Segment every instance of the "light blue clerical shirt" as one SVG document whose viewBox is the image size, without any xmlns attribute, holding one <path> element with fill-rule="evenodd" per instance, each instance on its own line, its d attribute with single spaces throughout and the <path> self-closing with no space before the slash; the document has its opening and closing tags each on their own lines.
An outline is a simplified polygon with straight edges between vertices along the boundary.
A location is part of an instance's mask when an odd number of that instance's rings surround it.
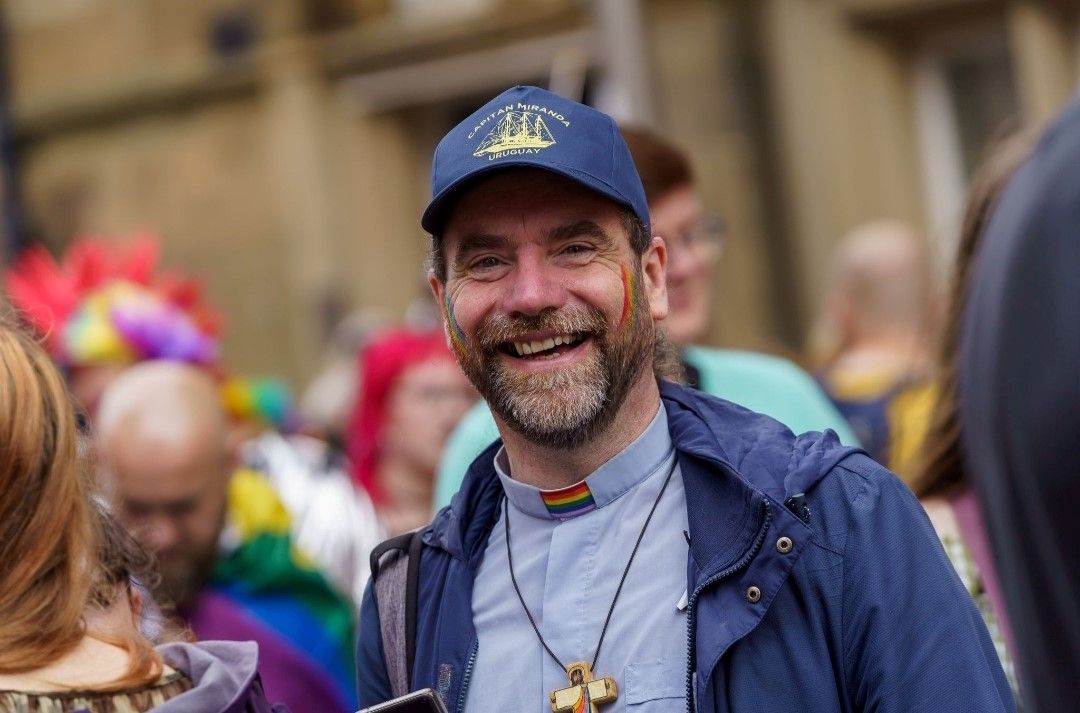
<svg viewBox="0 0 1080 713">
<path fill-rule="evenodd" d="M 496 455 L 496 468 L 508 499 L 490 537 L 474 588 L 472 608 L 479 641 L 466 700 L 466 712 L 515 711 L 550 713 L 549 692 L 569 686 L 567 675 L 544 651 L 513 589 L 507 562 L 505 518 L 509 519 L 514 571 L 526 603 L 548 645 L 564 664 L 592 661 L 604 621 L 638 535 L 668 473 L 674 471 L 638 551 L 615 608 L 593 674 L 616 679 L 618 701 L 600 706 L 601 712 L 668 712 L 681 708 L 686 693 L 687 645 L 686 595 L 687 525 L 685 493 L 668 428 L 666 413 L 663 407 L 637 440 L 590 475 L 567 496 L 545 500 L 543 492 L 512 479 L 503 449 Z"/>
</svg>

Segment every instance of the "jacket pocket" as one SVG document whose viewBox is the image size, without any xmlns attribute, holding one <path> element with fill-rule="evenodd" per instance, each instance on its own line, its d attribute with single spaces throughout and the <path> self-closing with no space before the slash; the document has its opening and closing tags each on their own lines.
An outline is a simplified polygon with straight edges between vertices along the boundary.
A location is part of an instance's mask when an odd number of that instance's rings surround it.
<svg viewBox="0 0 1080 713">
<path fill-rule="evenodd" d="M 625 670 L 626 702 L 629 707 L 650 702 L 676 698 L 685 699 L 685 670 L 678 662 L 661 659 L 652 661 L 627 664 Z M 663 707 L 656 710 L 670 710 L 670 702 Z M 634 710 L 643 710 L 641 707 Z"/>
</svg>

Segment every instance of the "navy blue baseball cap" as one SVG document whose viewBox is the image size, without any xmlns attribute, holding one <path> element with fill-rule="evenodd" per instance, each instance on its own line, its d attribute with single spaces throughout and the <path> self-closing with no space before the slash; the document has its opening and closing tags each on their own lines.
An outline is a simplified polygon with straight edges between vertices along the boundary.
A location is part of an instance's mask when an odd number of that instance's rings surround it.
<svg viewBox="0 0 1080 713">
<path fill-rule="evenodd" d="M 433 235 L 440 235 L 449 210 L 462 189 L 475 178 L 511 167 L 532 167 L 558 174 L 631 209 L 644 225 L 649 226 L 649 213 L 642 184 L 629 150 L 614 120 L 600 111 L 533 86 L 514 86 L 491 100 L 446 134 L 436 148 L 432 164 L 432 198 L 421 219 L 422 228 Z"/>
</svg>

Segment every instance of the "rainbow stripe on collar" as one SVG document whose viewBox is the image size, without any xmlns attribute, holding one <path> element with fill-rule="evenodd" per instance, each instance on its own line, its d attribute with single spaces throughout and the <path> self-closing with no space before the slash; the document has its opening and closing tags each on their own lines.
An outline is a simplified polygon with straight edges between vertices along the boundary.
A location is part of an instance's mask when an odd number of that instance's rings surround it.
<svg viewBox="0 0 1080 713">
<path fill-rule="evenodd" d="M 541 491 L 540 495 L 548 511 L 554 518 L 562 520 L 571 518 L 596 509 L 596 503 L 588 486 L 584 481 L 573 486 L 559 490 L 551 491 Z"/>
</svg>

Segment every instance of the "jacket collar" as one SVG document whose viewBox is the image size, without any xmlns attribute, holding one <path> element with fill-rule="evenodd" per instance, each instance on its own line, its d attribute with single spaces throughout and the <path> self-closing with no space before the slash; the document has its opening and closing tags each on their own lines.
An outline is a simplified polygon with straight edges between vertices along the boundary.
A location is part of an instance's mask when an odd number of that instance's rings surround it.
<svg viewBox="0 0 1080 713">
<path fill-rule="evenodd" d="M 641 483 L 670 461 L 672 446 L 665 409 L 658 403 L 656 413 L 647 427 L 632 443 L 589 474 L 582 482 L 560 490 L 542 490 L 515 479 L 509 473 L 509 464 L 505 448 L 501 449 L 494 460 L 494 466 L 509 502 L 518 510 L 534 518 L 552 520 L 568 519 L 589 511 L 603 508 L 618 499 Z M 559 508 L 559 497 L 577 499 L 567 507 Z"/>
<path fill-rule="evenodd" d="M 702 580 L 743 554 L 759 529 L 767 507 L 786 519 L 791 514 L 782 506 L 787 497 L 808 491 L 834 464 L 851 453 L 831 432 L 795 437 L 786 427 L 771 418 L 686 387 L 664 382 L 659 385 L 673 444 L 677 450 L 686 492 L 691 556 L 697 572 L 690 580 Z M 480 564 L 490 531 L 497 520 L 502 487 L 492 462 L 502 442 L 497 440 L 474 460 L 450 506 L 440 512 L 424 537 L 426 544 L 442 548 L 474 570 Z"/>
<path fill-rule="evenodd" d="M 193 681 L 193 688 L 154 708 L 163 713 L 180 713 L 184 711 L 204 711 L 208 713 L 238 713 L 246 709 L 256 679 L 258 648 L 254 642 L 207 641 L 196 644 L 182 643 L 167 644 L 158 648 L 164 661 L 175 669 L 181 671 Z"/>
</svg>

